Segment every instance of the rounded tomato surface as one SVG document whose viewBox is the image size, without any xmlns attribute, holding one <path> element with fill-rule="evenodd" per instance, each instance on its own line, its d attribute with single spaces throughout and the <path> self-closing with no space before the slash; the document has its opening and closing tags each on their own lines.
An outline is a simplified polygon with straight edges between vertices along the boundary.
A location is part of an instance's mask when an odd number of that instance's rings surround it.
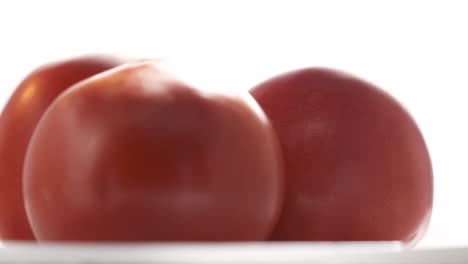
<svg viewBox="0 0 468 264">
<path fill-rule="evenodd" d="M 282 74 L 264 82 L 253 88 L 251 92 L 270 119 L 278 135 L 285 159 L 286 193 L 284 210 L 272 237 L 273 240 L 310 240 L 314 241 L 367 240 L 382 240 L 417 241 L 424 233 L 430 218 L 433 196 L 433 181 L 430 157 L 421 133 L 416 124 L 407 111 L 392 97 L 378 88 L 353 76 L 332 69 L 318 68 L 308 68 Z"/>
<path fill-rule="evenodd" d="M 55 98 L 70 86 L 82 80 L 101 72 L 114 67 L 122 63 L 119 59 L 107 56 L 84 56 L 47 64 L 39 68 L 26 77 L 17 88 L 5 107 L 0 117 L 0 240 L 33 240 L 34 238 L 25 212 L 22 189 L 22 172 L 25 153 L 32 134 L 39 120 L 45 111 Z"/>
<path fill-rule="evenodd" d="M 242 96 L 230 96 L 205 92 L 190 86 L 149 60 L 123 66 L 86 80 L 62 95 L 50 108 L 37 127 L 28 152 L 25 168 L 25 198 L 28 212 L 35 235 L 40 241 L 245 241 L 267 239 L 277 221 L 281 205 L 283 185 L 282 161 L 276 136 L 268 120 L 255 101 L 248 93 Z"/>
</svg>

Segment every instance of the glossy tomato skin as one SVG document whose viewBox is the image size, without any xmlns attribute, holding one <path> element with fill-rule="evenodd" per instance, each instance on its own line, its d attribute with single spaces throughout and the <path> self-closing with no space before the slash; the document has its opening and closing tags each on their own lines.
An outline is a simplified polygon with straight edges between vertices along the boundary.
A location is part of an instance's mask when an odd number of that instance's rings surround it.
<svg viewBox="0 0 468 264">
<path fill-rule="evenodd" d="M 42 115 L 54 99 L 67 88 L 73 84 L 98 73 L 114 67 L 121 63 L 119 59 L 108 56 L 93 55 L 85 56 L 59 61 L 42 66 L 26 77 L 17 88 L 4 109 L 0 118 L 0 240 L 34 240 L 33 235 L 25 213 L 22 189 L 22 172 L 25 153 L 31 136 L 36 125 Z"/>
<path fill-rule="evenodd" d="M 121 67 L 81 83 L 62 96 L 52 106 L 38 125 L 29 148 L 25 169 L 25 198 L 28 212 L 35 235 L 39 241 L 246 241 L 267 239 L 279 215 L 284 187 L 280 152 L 276 136 L 264 113 L 249 94 L 240 97 L 219 95 L 200 91 L 180 81 L 150 61 Z"/>
<path fill-rule="evenodd" d="M 268 116 L 277 132 L 285 159 L 285 172 L 286 188 L 285 205 L 279 223 L 272 236 L 272 240 L 348 241 L 391 240 L 415 242 L 424 234 L 430 219 L 433 197 L 433 181 L 430 157 L 421 133 L 412 118 L 396 100 L 378 88 L 351 75 L 327 68 L 307 68 L 279 75 L 253 88 L 251 92 Z"/>
</svg>

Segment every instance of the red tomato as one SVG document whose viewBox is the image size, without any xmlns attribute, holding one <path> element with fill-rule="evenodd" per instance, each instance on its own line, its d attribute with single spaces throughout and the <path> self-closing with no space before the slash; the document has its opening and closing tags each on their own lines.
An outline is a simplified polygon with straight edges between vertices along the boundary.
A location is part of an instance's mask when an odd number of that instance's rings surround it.
<svg viewBox="0 0 468 264">
<path fill-rule="evenodd" d="M 25 213 L 22 190 L 22 172 L 25 153 L 32 134 L 40 118 L 51 102 L 63 91 L 73 84 L 91 76 L 120 64 L 119 60 L 110 57 L 100 56 L 86 56 L 58 62 L 46 65 L 31 73 L 18 87 L 6 106 L 0 118 L 0 240 L 30 240 L 34 239 L 32 232 Z"/>
<path fill-rule="evenodd" d="M 433 197 L 433 182 L 430 158 L 421 133 L 410 115 L 390 96 L 374 86 L 349 75 L 329 69 L 309 68 L 282 74 L 256 86 L 251 91 L 270 119 L 279 137 L 285 159 L 286 191 L 284 210 L 272 237 L 273 240 L 310 240 L 314 241 L 383 240 L 416 241 L 423 235 L 429 222 Z"/>
<path fill-rule="evenodd" d="M 24 174 L 25 199 L 29 218 L 37 239 L 43 241 L 216 241 L 259 240 L 268 238 L 278 218 L 282 199 L 283 179 L 279 143 L 265 115 L 250 95 L 234 97 L 200 91 L 180 81 L 151 62 L 147 61 L 121 67 L 82 82 L 60 97 L 50 108 L 37 127 L 28 150 Z"/>
</svg>

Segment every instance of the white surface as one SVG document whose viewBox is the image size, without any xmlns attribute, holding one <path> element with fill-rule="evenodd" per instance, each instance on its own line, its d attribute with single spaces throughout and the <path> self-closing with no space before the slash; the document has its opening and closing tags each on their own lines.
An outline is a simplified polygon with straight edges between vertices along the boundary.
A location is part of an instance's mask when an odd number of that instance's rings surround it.
<svg viewBox="0 0 468 264">
<path fill-rule="evenodd" d="M 29 71 L 40 64 L 54 59 L 92 52 L 118 53 L 123 55 L 166 58 L 182 64 L 187 76 L 204 88 L 231 90 L 244 90 L 274 74 L 303 66 L 328 66 L 342 69 L 363 77 L 387 90 L 402 101 L 417 120 L 429 146 L 433 161 L 436 187 L 434 213 L 430 229 L 420 246 L 468 245 L 467 181 L 468 117 L 467 91 L 468 85 L 468 48 L 467 33 L 468 18 L 464 1 L 229 1 L 45 1 L 17 1 L 0 1 L 0 106 L 5 102 L 16 85 Z"/>
<path fill-rule="evenodd" d="M 399 254 L 402 250 L 400 243 L 283 243 L 244 243 L 184 244 L 123 244 L 119 245 L 105 244 L 93 245 L 73 244 L 52 244 L 36 246 L 30 244 L 12 243 L 6 245 L 4 249 L 0 249 L 0 263 L 7 263 L 11 261 L 19 262 L 60 263 L 74 263 L 78 262 L 95 263 L 193 263 L 297 263 L 334 260 L 343 263 L 342 261 L 365 256 L 372 259 L 370 255 L 383 254 Z"/>
<path fill-rule="evenodd" d="M 7 263 L 97 263 L 166 263 L 207 263 L 231 263 L 242 264 L 253 263 L 257 264 L 264 263 L 272 264 L 281 263 L 391 263 L 397 264 L 426 263 L 449 263 L 453 264 L 465 263 L 468 258 L 468 249 L 457 248 L 432 250 L 406 250 L 397 243 L 278 243 L 253 243 L 241 244 L 229 243 L 221 244 L 134 244 L 114 245 L 110 244 L 102 245 L 75 245 L 52 244 L 37 246 L 33 246 L 26 244 L 8 244 L 5 249 L 0 249 L 0 264 Z"/>
</svg>

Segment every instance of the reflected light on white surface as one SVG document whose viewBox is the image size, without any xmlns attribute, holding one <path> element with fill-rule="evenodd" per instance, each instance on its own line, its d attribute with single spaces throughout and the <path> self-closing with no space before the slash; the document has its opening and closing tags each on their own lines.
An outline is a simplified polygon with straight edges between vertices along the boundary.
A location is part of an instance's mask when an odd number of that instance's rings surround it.
<svg viewBox="0 0 468 264">
<path fill-rule="evenodd" d="M 17 263 L 24 263 L 18 261 L 29 261 L 26 263 L 61 263 L 73 261 L 86 260 L 95 263 L 109 263 L 113 262 L 126 263 L 219 263 L 301 263 L 312 261 L 325 260 L 334 256 L 352 256 L 357 254 L 400 253 L 402 249 L 401 244 L 397 242 L 370 243 L 366 242 L 318 243 L 254 243 L 247 243 L 165 243 L 107 244 L 68 244 L 46 243 L 39 246 L 31 243 L 7 243 L 7 250 L 0 254 L 0 263 L 10 263 L 12 259 Z"/>
</svg>

